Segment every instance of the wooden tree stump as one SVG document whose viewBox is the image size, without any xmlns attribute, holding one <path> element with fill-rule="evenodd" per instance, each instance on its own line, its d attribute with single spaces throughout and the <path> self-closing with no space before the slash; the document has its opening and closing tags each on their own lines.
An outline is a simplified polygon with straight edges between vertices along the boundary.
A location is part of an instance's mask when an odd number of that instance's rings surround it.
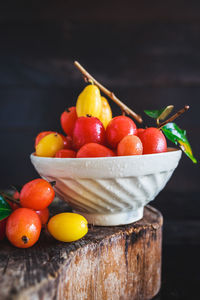
<svg viewBox="0 0 200 300">
<path fill-rule="evenodd" d="M 70 243 L 57 242 L 47 234 L 43 232 L 39 241 L 36 245 L 28 249 L 19 249 L 14 247 L 6 240 L 1 243 L 0 252 L 0 299 L 27 300 L 36 300 L 40 299 L 45 300 L 56 299 L 61 300 L 65 299 L 76 300 L 88 299 L 95 300 L 116 300 L 121 299 L 140 300 L 151 299 L 160 290 L 161 276 L 161 252 L 162 230 L 162 216 L 158 211 L 148 205 L 145 209 L 143 219 L 133 224 L 115 227 L 90 227 L 88 234 L 82 239 L 76 242 Z M 54 213 L 59 211 L 54 209 Z"/>
</svg>

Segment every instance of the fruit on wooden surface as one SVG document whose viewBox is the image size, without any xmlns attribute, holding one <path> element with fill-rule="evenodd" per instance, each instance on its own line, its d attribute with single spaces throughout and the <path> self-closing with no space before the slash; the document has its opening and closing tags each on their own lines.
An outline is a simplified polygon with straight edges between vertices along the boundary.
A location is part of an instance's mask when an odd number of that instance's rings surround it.
<svg viewBox="0 0 200 300">
<path fill-rule="evenodd" d="M 141 141 L 138 136 L 134 135 L 127 135 L 129 136 L 125 136 L 119 143 L 117 147 L 117 155 L 120 156 L 138 155 L 142 155 L 143 150 L 143 146 Z"/>
<path fill-rule="evenodd" d="M 39 217 L 36 213 L 36 212 L 30 209 L 26 208 L 18 208 L 9 216 L 6 225 L 6 235 L 9 241 L 15 246 L 21 248 L 28 248 L 35 244 L 39 238 L 41 230 L 41 222 Z"/>
<path fill-rule="evenodd" d="M 95 143 L 104 144 L 105 142 L 105 130 L 103 125 L 99 119 L 94 117 L 79 117 L 76 122 L 75 125 L 73 135 L 73 148 L 77 150 L 81 148 L 84 144 L 89 143 Z"/>
<path fill-rule="evenodd" d="M 103 124 L 105 129 L 112 118 L 112 111 L 110 106 L 106 98 L 105 97 L 101 97 L 102 105 L 101 113 L 100 114 L 99 119 L 102 123 Z"/>
<path fill-rule="evenodd" d="M 30 208 L 36 210 L 40 210 L 44 209 L 49 206 L 52 202 L 55 196 L 55 193 L 53 188 L 50 183 L 43 179 L 39 178 L 40 179 L 35 179 L 27 183 L 23 186 L 21 191 L 20 194 L 20 205 L 23 207 Z"/>
<path fill-rule="evenodd" d="M 72 137 L 73 133 L 74 126 L 77 119 L 77 116 L 76 107 L 71 107 L 67 110 L 69 111 L 65 111 L 62 113 L 60 118 L 61 126 L 64 132 L 71 137 Z"/>
<path fill-rule="evenodd" d="M 68 149 L 62 149 L 58 151 L 55 156 L 57 158 L 75 158 L 76 156 L 76 152 L 72 150 Z"/>
<path fill-rule="evenodd" d="M 48 225 L 48 230 L 51 235 L 56 239 L 60 241 L 66 242 L 70 242 L 75 241 L 80 239 L 85 235 L 86 235 L 88 231 L 87 220 L 82 216 L 78 214 L 74 213 L 62 213 L 54 216 L 49 220 Z"/>
<path fill-rule="evenodd" d="M 137 133 L 137 129 L 135 123 L 129 117 L 125 116 L 116 116 L 118 117 L 114 117 L 109 123 L 106 129 L 106 139 L 109 146 L 114 149 L 116 148 L 118 143 L 122 140 L 122 138 L 128 135 L 134 135 Z"/>
<path fill-rule="evenodd" d="M 57 151 L 64 148 L 64 144 L 63 139 L 58 133 L 51 133 L 47 135 L 40 140 L 36 147 L 36 154 L 37 156 L 48 157 L 54 157 Z"/>
<path fill-rule="evenodd" d="M 98 87 L 92 84 L 85 87 L 78 97 L 76 105 L 76 109 L 77 115 L 78 117 L 90 115 L 91 116 L 99 118 L 102 108 L 102 104 L 100 92 Z"/>
<path fill-rule="evenodd" d="M 143 154 L 149 154 L 166 152 L 167 150 L 167 144 L 166 139 L 163 133 L 159 129 L 152 127 L 145 129 L 144 131 L 138 132 L 138 136 L 140 139 L 143 145 Z"/>
<path fill-rule="evenodd" d="M 35 211 L 36 213 L 39 217 L 42 225 L 44 225 L 48 222 L 49 216 L 49 210 L 47 207 L 41 210 L 37 210 Z"/>
<path fill-rule="evenodd" d="M 77 158 L 92 157 L 106 157 L 115 156 L 115 153 L 110 149 L 102 145 L 95 143 L 88 143 L 81 147 L 77 153 Z"/>
</svg>

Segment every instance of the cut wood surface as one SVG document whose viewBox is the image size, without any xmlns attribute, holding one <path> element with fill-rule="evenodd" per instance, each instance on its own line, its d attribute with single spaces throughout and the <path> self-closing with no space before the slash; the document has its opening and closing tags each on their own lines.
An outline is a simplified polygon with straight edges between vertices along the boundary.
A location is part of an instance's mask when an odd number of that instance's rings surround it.
<svg viewBox="0 0 200 300">
<path fill-rule="evenodd" d="M 6 240 L 1 242 L 0 253 L 0 300 L 23 300 L 56 299 L 60 300 L 67 299 L 77 300 L 88 299 L 101 300 L 105 299 L 112 300 L 123 299 L 140 300 L 150 299 L 160 290 L 161 269 L 162 216 L 158 211 L 148 205 L 144 211 L 144 215 L 143 219 L 137 222 L 126 226 L 106 227 L 90 227 L 88 234 L 82 239 L 76 242 L 70 243 L 65 243 L 59 242 L 50 237 L 47 233 L 43 232 L 38 243 L 30 249 L 19 249 L 14 247 Z M 53 214 L 68 207 L 62 206 L 60 209 L 56 203 L 57 208 L 53 207 Z"/>
</svg>

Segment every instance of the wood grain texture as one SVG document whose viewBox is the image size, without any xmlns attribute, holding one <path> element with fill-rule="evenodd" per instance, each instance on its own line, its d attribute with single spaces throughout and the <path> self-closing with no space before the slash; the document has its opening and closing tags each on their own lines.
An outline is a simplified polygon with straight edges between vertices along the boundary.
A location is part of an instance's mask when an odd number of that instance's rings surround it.
<svg viewBox="0 0 200 300">
<path fill-rule="evenodd" d="M 58 242 L 54 240 L 46 234 L 43 233 L 39 242 L 33 247 L 29 249 L 18 249 L 13 247 L 6 241 L 1 244 L 0 253 L 0 300 L 59 299 L 57 300 L 70 299 L 76 300 L 88 299 L 101 300 L 105 299 L 112 300 L 123 299 L 140 300 L 150 299 L 160 290 L 161 262 L 162 220 L 161 214 L 156 210 L 149 206 L 145 208 L 144 218 L 136 223 L 125 226 L 111 227 L 96 227 L 90 228 L 89 232 L 84 238 L 79 241 L 69 244 Z"/>
</svg>

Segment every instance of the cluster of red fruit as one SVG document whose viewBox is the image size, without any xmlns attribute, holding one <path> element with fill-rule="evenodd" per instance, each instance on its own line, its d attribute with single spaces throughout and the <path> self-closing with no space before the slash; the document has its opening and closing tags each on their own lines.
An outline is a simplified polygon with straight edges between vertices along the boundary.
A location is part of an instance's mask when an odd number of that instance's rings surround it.
<svg viewBox="0 0 200 300">
<path fill-rule="evenodd" d="M 78 117 L 76 111 L 76 107 L 72 107 L 67 111 L 63 112 L 61 116 L 61 126 L 67 136 L 49 131 L 41 132 L 36 138 L 35 144 L 36 150 L 36 155 L 41 156 L 50 156 L 59 158 L 70 157 L 75 157 L 79 158 L 84 157 L 100 157 L 117 156 L 136 155 L 158 153 L 167 151 L 167 145 L 165 137 L 161 131 L 157 128 L 137 129 L 137 128 L 133 120 L 128 117 L 123 115 L 112 118 L 109 122 L 106 129 L 100 120 L 96 117 L 90 116 L 82 116 Z M 52 155 L 48 155 L 44 150 L 47 146 L 49 150 L 52 145 L 49 144 L 51 134 L 62 137 L 62 143 L 60 143 L 61 150 L 58 146 L 53 148 L 59 151 L 51 151 Z"/>
<path fill-rule="evenodd" d="M 9 204 L 13 211 L 7 218 L 3 219 L 0 223 L 0 241 L 6 235 L 9 241 L 15 246 L 21 248 L 26 248 L 30 247 L 37 242 L 39 238 L 42 226 L 46 224 L 49 218 L 49 212 L 48 207 L 54 199 L 55 193 L 53 188 L 50 183 L 43 179 L 35 179 L 25 184 L 22 188 L 20 192 L 16 191 L 12 197 L 8 196 L 8 201 L 5 195 L 6 200 Z M 15 199 L 15 203 L 12 202 L 12 198 Z"/>
</svg>

